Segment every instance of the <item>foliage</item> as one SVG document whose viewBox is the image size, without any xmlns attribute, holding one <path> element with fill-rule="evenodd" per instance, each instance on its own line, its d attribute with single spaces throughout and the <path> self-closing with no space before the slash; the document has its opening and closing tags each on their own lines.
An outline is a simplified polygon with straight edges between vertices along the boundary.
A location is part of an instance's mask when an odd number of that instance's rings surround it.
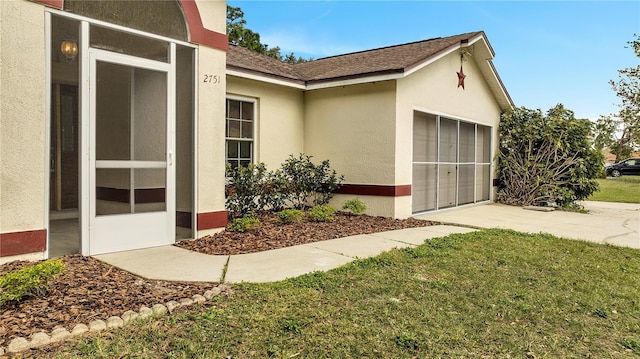
<svg viewBox="0 0 640 359">
<path fill-rule="evenodd" d="M 293 52 L 282 56 L 280 47 L 271 47 L 267 44 L 262 44 L 259 33 L 246 28 L 246 21 L 244 18 L 244 13 L 240 7 L 234 7 L 227 5 L 226 27 L 228 38 L 230 44 L 246 48 L 252 51 L 268 56 L 277 60 L 293 64 L 307 62 L 313 59 L 305 59 L 301 57 L 296 57 Z"/>
<path fill-rule="evenodd" d="M 0 278 L 0 306 L 10 302 L 14 302 L 19 301 L 25 298 L 45 295 L 47 291 L 47 286 L 49 281 L 54 279 L 65 271 L 65 265 L 61 260 L 57 259 L 26 266 L 17 271 L 1 275 Z"/>
<path fill-rule="evenodd" d="M 365 203 L 358 198 L 353 198 L 355 199 L 348 200 L 343 203 L 342 209 L 351 211 L 354 214 L 360 214 L 364 213 L 367 209 L 367 207 Z"/>
<path fill-rule="evenodd" d="M 263 210 L 281 211 L 286 208 L 289 201 L 290 194 L 289 193 L 289 182 L 280 169 L 267 172 L 264 179 L 266 183 L 263 187 L 263 190 L 258 200 L 259 205 L 258 207 Z"/>
<path fill-rule="evenodd" d="M 326 204 L 322 204 L 324 205 L 319 205 L 315 206 L 309 210 L 309 217 L 311 221 L 318 222 L 330 222 L 335 219 L 336 209 Z"/>
<path fill-rule="evenodd" d="M 609 81 L 612 89 L 621 100 L 621 104 L 618 104 L 619 110 L 617 113 L 608 115 L 601 115 L 596 124 L 596 131 L 595 144 L 598 149 L 608 148 L 609 151 L 616 156 L 615 162 L 631 156 L 632 153 L 640 147 L 640 65 L 634 67 L 618 70 L 619 76 L 618 81 Z M 631 46 L 636 56 L 640 59 L 640 35 L 635 35 L 636 39 L 627 43 Z"/>
<path fill-rule="evenodd" d="M 227 228 L 231 231 L 236 232 L 245 232 L 259 225 L 260 223 L 259 219 L 255 218 L 254 214 L 247 214 L 242 217 L 233 219 Z"/>
<path fill-rule="evenodd" d="M 498 201 L 509 204 L 524 205 L 544 205 L 551 204 L 561 206 L 584 199 L 597 190 L 597 183 L 595 179 L 602 170 L 603 164 L 602 154 L 593 148 L 589 139 L 592 125 L 589 120 L 575 118 L 573 112 L 558 104 L 544 115 L 540 110 L 533 110 L 521 107 L 503 115 L 499 126 L 500 140 L 500 148 L 497 156 L 499 182 Z"/>
<path fill-rule="evenodd" d="M 292 203 L 294 208 L 301 209 L 305 208 L 308 204 L 317 205 L 327 204 L 332 197 L 334 192 L 341 184 L 344 178 L 343 176 L 338 176 L 335 170 L 331 170 L 329 160 L 324 160 L 318 165 L 313 164 L 311 160 L 311 156 L 300 154 L 299 157 L 290 156 L 282 165 L 281 170 L 289 185 L 289 199 Z"/>
<path fill-rule="evenodd" d="M 229 163 L 226 166 L 226 173 L 227 181 L 226 190 L 226 206 L 232 216 L 242 216 L 262 209 L 264 203 L 260 199 L 261 197 L 269 187 L 269 175 L 264 163 L 252 164 L 245 166 L 232 167 Z"/>
<path fill-rule="evenodd" d="M 296 209 L 287 209 L 280 211 L 278 214 L 278 224 L 282 225 L 287 224 L 295 223 L 301 221 L 304 217 L 304 212 L 300 210 Z"/>
</svg>

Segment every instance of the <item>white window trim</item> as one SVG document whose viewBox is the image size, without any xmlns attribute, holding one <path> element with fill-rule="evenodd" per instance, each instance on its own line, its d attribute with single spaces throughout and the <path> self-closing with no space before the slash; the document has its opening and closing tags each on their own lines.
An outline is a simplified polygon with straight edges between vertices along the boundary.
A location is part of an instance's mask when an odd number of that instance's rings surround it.
<svg viewBox="0 0 640 359">
<path fill-rule="evenodd" d="M 225 101 L 225 109 L 227 100 L 233 100 L 245 102 L 253 104 L 254 109 L 253 114 L 254 114 L 253 125 L 253 136 L 252 140 L 253 144 L 251 157 L 252 159 L 251 163 L 255 164 L 260 162 L 259 149 L 259 134 L 258 130 L 259 112 L 258 99 L 239 95 L 230 94 L 226 94 Z M 225 111 L 225 160 L 224 162 L 226 166 L 227 160 L 227 142 L 230 138 L 226 135 L 226 127 L 227 115 L 226 110 Z"/>
</svg>

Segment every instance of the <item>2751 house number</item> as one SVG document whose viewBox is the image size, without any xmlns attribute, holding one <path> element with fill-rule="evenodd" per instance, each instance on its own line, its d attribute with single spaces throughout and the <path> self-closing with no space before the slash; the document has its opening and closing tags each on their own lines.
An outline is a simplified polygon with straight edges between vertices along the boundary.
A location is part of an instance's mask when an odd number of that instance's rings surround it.
<svg viewBox="0 0 640 359">
<path fill-rule="evenodd" d="M 221 82 L 221 78 L 219 75 L 205 74 L 204 75 L 203 83 L 216 84 L 220 83 Z"/>
</svg>

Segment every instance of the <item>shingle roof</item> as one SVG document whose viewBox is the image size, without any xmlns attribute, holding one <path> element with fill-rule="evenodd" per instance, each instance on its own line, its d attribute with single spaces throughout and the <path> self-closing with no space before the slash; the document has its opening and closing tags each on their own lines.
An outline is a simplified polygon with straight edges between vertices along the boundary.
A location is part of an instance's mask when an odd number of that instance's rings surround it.
<svg viewBox="0 0 640 359">
<path fill-rule="evenodd" d="M 327 85 L 343 83 L 341 81 L 366 81 L 380 76 L 388 78 L 384 75 L 399 78 L 410 75 L 412 71 L 430 63 L 429 61 L 452 52 L 459 48 L 478 42 L 485 44 L 480 47 L 473 45 L 474 55 L 477 59 L 479 67 L 502 109 L 506 110 L 515 106 L 491 61 L 495 55 L 483 31 L 478 31 L 442 38 L 437 38 L 324 58 L 294 65 L 279 61 L 243 48 L 230 45 L 227 55 L 227 70 L 231 75 L 235 70 L 239 76 L 252 75 L 262 78 L 269 78 L 305 89 L 321 88 Z"/>
<path fill-rule="evenodd" d="M 450 47 L 459 45 L 463 40 L 468 40 L 483 33 L 481 32 L 473 32 L 449 37 L 432 39 L 341 55 L 324 58 L 308 62 L 293 65 L 282 62 L 237 46 L 230 46 L 227 56 L 227 67 L 241 69 L 291 80 L 297 80 L 306 82 L 327 81 L 343 78 L 350 78 L 380 74 L 401 73 L 406 71 Z"/>
<path fill-rule="evenodd" d="M 247 70 L 251 72 L 283 78 L 288 80 L 303 81 L 301 75 L 294 70 L 292 65 L 255 52 L 239 46 L 230 45 L 227 54 L 227 67 L 234 69 Z"/>
<path fill-rule="evenodd" d="M 404 72 L 452 46 L 458 46 L 462 40 L 468 40 L 482 33 L 480 31 L 443 38 L 438 38 L 405 44 L 330 57 L 296 65 L 295 69 L 301 73 L 305 81 L 323 81 L 344 78 L 349 78 L 364 75 L 398 73 Z"/>
</svg>

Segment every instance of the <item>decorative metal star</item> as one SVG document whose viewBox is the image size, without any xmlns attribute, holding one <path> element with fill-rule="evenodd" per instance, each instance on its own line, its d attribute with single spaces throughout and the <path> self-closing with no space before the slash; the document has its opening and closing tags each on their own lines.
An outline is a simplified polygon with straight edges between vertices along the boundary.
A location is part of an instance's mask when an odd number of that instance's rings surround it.
<svg viewBox="0 0 640 359">
<path fill-rule="evenodd" d="M 463 72 L 462 65 L 459 72 L 456 72 L 458 77 L 458 84 L 457 88 L 462 87 L 464 91 L 465 86 L 464 84 L 464 80 L 466 77 Z"/>
</svg>

